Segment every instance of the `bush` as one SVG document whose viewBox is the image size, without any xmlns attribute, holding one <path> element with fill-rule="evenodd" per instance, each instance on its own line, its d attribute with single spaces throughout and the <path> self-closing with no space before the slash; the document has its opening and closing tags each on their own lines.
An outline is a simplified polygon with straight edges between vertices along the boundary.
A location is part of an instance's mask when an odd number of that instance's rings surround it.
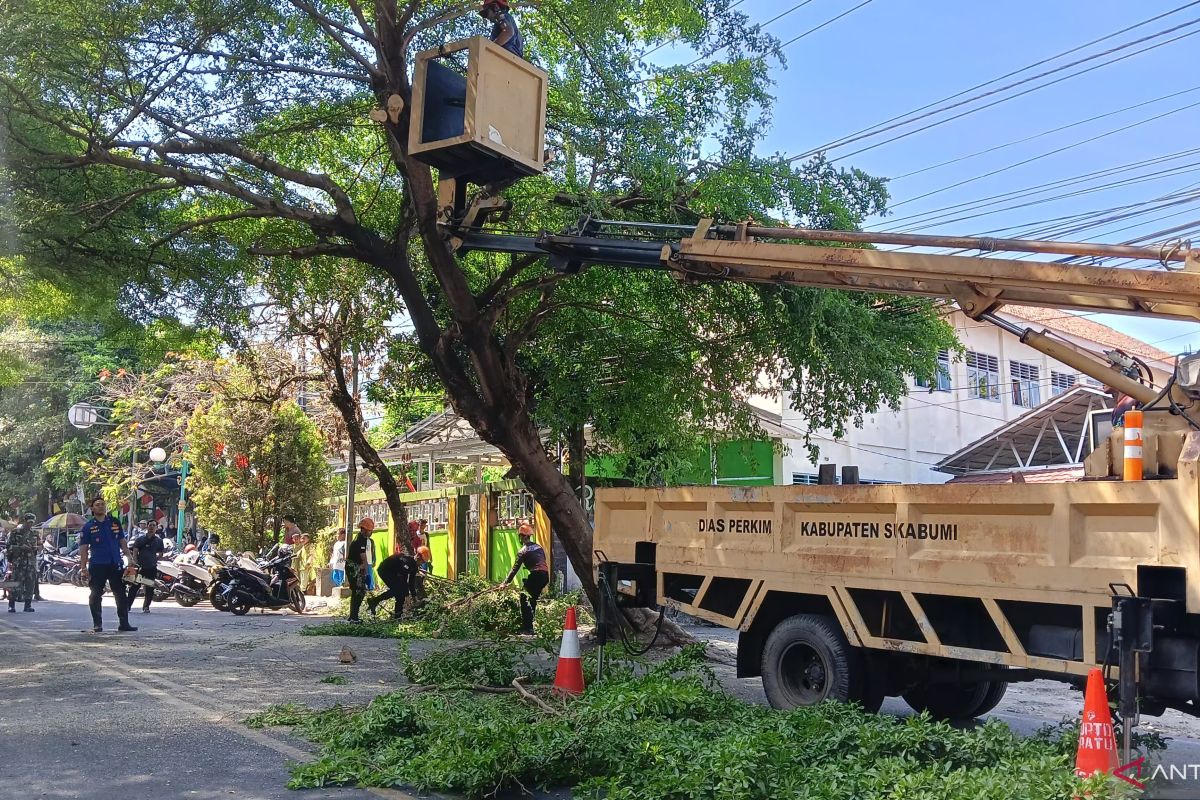
<svg viewBox="0 0 1200 800">
<path fill-rule="evenodd" d="M 482 649 L 453 648 L 429 657 L 435 660 L 405 666 L 415 679 L 437 679 L 444 689 L 385 694 L 360 711 L 303 712 L 285 706 L 254 718 L 255 724 L 288 724 L 322 746 L 318 761 L 294 767 L 289 787 L 300 788 L 347 784 L 461 793 L 477 799 L 508 788 L 572 786 L 575 796 L 627 800 L 818 798 L 822 800 L 933 798 L 940 800 L 1034 800 L 1072 797 L 1084 785 L 1072 776 L 1071 757 L 1049 738 L 1020 738 L 998 721 L 973 730 L 958 730 L 923 715 L 900 720 L 866 713 L 854 706 L 830 704 L 782 712 L 743 703 L 716 688 L 702 660 L 702 648 L 690 648 L 655 666 L 616 661 L 604 681 L 569 703 L 548 699 L 554 714 L 511 694 L 483 694 L 445 685 L 469 682 L 507 683 L 534 645 L 501 645 Z M 1094 799 L 1111 796 L 1113 787 L 1099 777 L 1088 781 Z"/>
</svg>

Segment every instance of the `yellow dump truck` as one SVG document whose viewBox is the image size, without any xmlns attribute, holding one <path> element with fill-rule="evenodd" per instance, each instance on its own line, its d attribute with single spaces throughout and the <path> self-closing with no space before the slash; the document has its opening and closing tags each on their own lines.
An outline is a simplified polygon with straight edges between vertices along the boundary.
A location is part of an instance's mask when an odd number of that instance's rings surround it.
<svg viewBox="0 0 1200 800">
<path fill-rule="evenodd" d="M 739 631 L 738 675 L 761 676 L 771 704 L 788 708 L 834 697 L 877 709 L 885 696 L 901 696 L 914 707 L 948 719 L 974 717 L 996 706 L 1010 681 L 1050 677 L 1080 683 L 1091 668 L 1100 667 L 1117 683 L 1125 716 L 1174 708 L 1195 714 L 1200 700 L 1200 421 L 1200 357 L 1181 359 L 1167 386 L 1152 386 L 1123 353 L 1108 353 L 1108 363 L 1068 347 L 1043 331 L 1017 330 L 1023 341 L 1137 399 L 1145 412 L 1144 480 L 1121 480 L 1124 443 L 1121 430 L 1088 457 L 1083 480 L 1058 484 L 613 488 L 597 492 L 595 534 L 601 589 L 618 606 L 666 605 Z M 1200 296 L 1200 262 L 1195 254 L 1176 247 L 1168 270 L 1134 270 L 787 244 L 786 238 L 838 239 L 838 234 L 738 227 L 724 232 L 702 223 L 692 238 L 663 248 L 662 264 L 689 280 L 744 280 L 952 297 L 968 315 L 1007 325 L 990 314 L 1006 302 L 1196 319 Z"/>
</svg>

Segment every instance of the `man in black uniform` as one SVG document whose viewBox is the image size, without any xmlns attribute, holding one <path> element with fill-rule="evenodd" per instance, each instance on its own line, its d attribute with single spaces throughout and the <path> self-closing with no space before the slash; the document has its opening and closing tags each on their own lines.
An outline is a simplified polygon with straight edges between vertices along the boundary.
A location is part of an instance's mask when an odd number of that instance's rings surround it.
<svg viewBox="0 0 1200 800">
<path fill-rule="evenodd" d="M 416 577 L 419 569 L 416 559 L 404 553 L 400 553 L 388 557 L 379 564 L 377 571 L 383 583 L 388 587 L 388 591 L 368 601 L 369 612 L 374 616 L 378 606 L 388 599 L 395 599 L 395 604 L 391 619 L 401 619 L 406 598 L 410 593 L 414 600 L 418 597 Z"/>
<path fill-rule="evenodd" d="M 139 571 L 138 576 L 154 580 L 158 577 L 157 563 L 165 551 L 165 544 L 155 520 L 149 520 L 147 524 L 146 532 L 138 537 L 131 546 Z M 127 594 L 127 605 L 131 609 L 140 590 L 144 592 L 143 613 L 149 613 L 154 594 L 154 588 L 137 583 L 132 583 Z"/>
<path fill-rule="evenodd" d="M 370 535 L 374 529 L 374 520 L 368 517 L 359 522 L 356 538 L 351 541 L 347 549 L 346 566 L 346 580 L 351 590 L 351 599 L 348 623 L 360 623 L 359 611 L 363 600 L 366 596 L 368 577 L 371 568 L 368 559 L 368 549 L 370 545 Z"/>
<path fill-rule="evenodd" d="M 517 532 L 522 546 L 516 555 L 513 565 L 505 581 L 506 585 L 512 583 L 519 569 L 524 565 L 530 572 L 523 582 L 524 592 L 521 596 L 522 628 L 521 633 L 534 635 L 534 614 L 539 596 L 549 583 L 548 564 L 545 550 L 533 540 L 534 532 L 530 525 L 522 524 Z"/>
</svg>

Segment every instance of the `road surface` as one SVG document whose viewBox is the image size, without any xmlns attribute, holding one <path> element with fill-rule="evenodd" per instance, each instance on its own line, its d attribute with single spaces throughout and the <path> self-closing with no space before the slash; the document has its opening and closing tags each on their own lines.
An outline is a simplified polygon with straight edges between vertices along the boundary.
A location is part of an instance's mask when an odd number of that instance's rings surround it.
<svg viewBox="0 0 1200 800">
<path fill-rule="evenodd" d="M 329 789 L 296 793 L 285 789 L 289 763 L 311 757 L 311 745 L 276 730 L 252 731 L 240 723 L 249 714 L 283 701 L 319 706 L 364 703 L 376 694 L 400 687 L 396 641 L 300 636 L 298 630 L 314 616 L 280 612 L 234 617 L 201 605 L 187 610 L 165 602 L 144 616 L 137 607 L 131 617 L 139 632 L 118 634 L 111 598 L 105 598 L 105 634 L 92 634 L 85 590 L 70 586 L 43 586 L 46 601 L 37 604 L 35 614 L 0 614 L 0 800 L 12 797 L 93 800 L 236 798 L 243 800 L 308 800 L 312 798 L 410 798 L 409 794 L 391 790 Z M 1081 694 L 1053 681 L 1014 685 L 993 714 L 1023 734 L 1081 713 Z M 1200 797 L 1200 723 L 1173 711 L 1144 723 L 1172 738 L 1162 762 L 1190 776 L 1146 797 Z M 717 670 L 726 688 L 750 702 L 766 703 L 759 679 L 737 679 L 731 666 Z M 689 628 L 727 656 L 735 651 L 736 633 L 719 628 L 696 626 Z M 889 699 L 883 711 L 898 715 L 912 713 L 903 702 Z M 344 644 L 352 648 L 359 660 L 346 666 L 337 659 Z M 320 683 L 328 675 L 342 675 L 351 682 L 345 686 Z"/>
</svg>

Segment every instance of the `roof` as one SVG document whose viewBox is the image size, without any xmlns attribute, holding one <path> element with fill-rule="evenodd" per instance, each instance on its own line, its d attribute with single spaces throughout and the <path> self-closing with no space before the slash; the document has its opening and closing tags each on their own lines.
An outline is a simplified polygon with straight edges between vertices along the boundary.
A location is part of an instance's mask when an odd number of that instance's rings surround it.
<svg viewBox="0 0 1200 800">
<path fill-rule="evenodd" d="M 954 477 L 946 483 L 959 484 L 1001 484 L 1024 483 L 1058 483 L 1078 481 L 1084 477 L 1084 468 L 1080 466 L 1057 466 L 1053 467 L 1039 468 L 1027 470 L 1007 470 L 996 472 L 973 473 Z"/>
<path fill-rule="evenodd" d="M 1032 467 L 1078 465 L 1088 453 L 1089 415 L 1092 411 L 1110 408 L 1111 400 L 1107 393 L 1091 387 L 1079 385 L 1054 397 L 1019 417 L 999 427 L 943 459 L 932 468 L 938 471 L 955 474 L 1028 469 Z"/>
<path fill-rule="evenodd" d="M 1061 310 L 1014 305 L 1006 305 L 999 311 L 1026 321 L 1040 323 L 1060 332 L 1119 349 L 1132 354 L 1169 363 L 1174 360 L 1174 355 L 1166 352 L 1082 315 L 1074 314 Z"/>
</svg>

